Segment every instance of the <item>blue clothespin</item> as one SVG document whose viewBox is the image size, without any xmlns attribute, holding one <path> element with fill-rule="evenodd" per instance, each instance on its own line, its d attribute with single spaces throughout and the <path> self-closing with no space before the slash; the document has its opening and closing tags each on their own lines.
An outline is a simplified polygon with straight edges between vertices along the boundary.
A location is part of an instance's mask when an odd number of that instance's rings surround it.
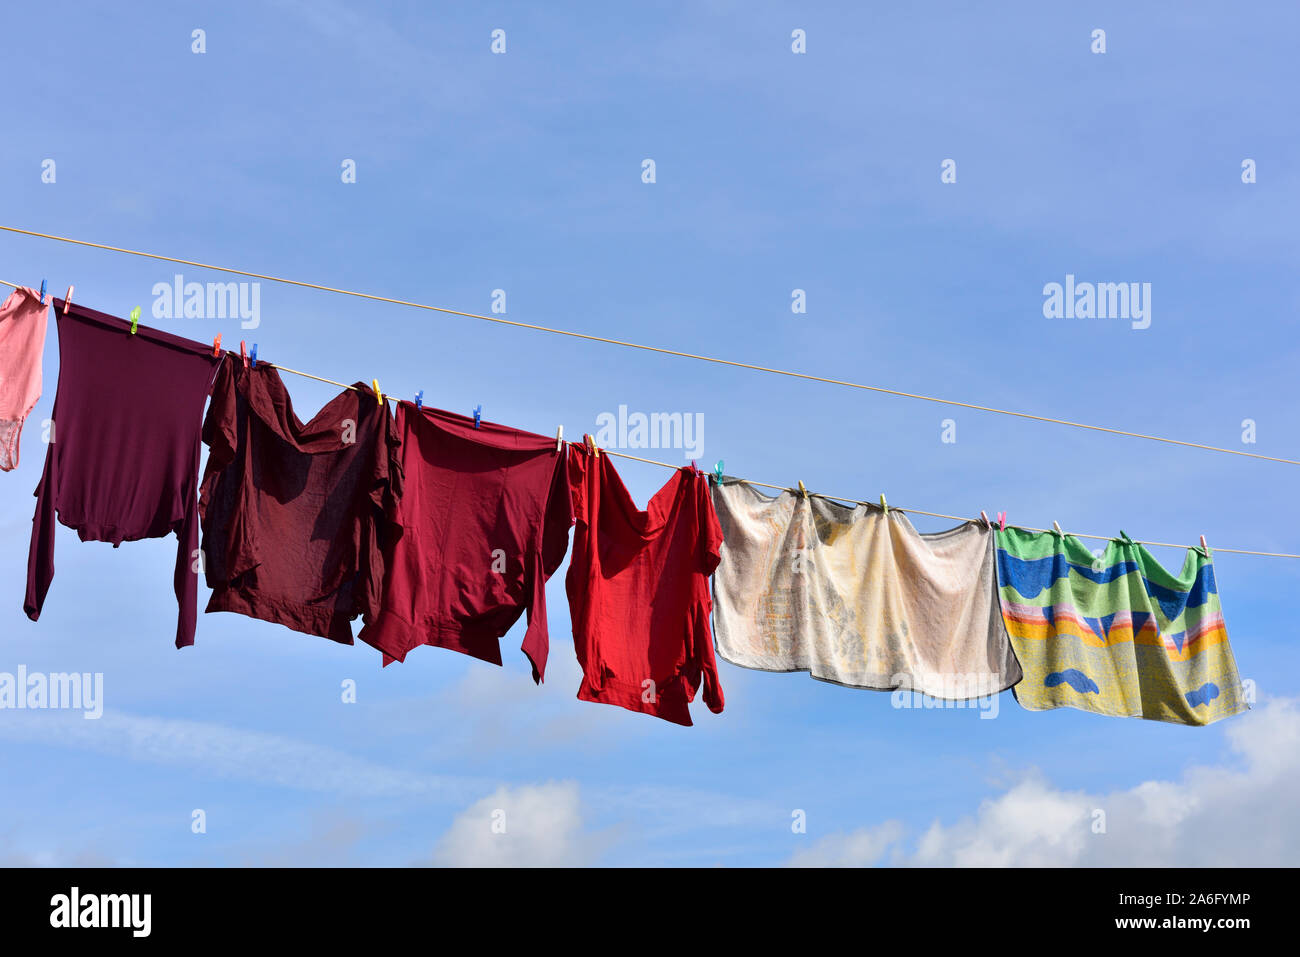
<svg viewBox="0 0 1300 957">
<path fill-rule="evenodd" d="M 480 426 L 481 410 L 482 408 L 481 404 L 474 408 L 474 426 L 477 430 Z"/>
<path fill-rule="evenodd" d="M 138 321 L 141 313 L 141 307 L 137 306 L 131 310 L 130 315 L 131 323 L 130 334 L 135 335 L 136 334 Z"/>
<path fill-rule="evenodd" d="M 716 484 L 721 485 L 722 481 L 724 464 L 723 460 L 718 460 L 714 468 L 714 475 Z"/>
<path fill-rule="evenodd" d="M 415 394 L 415 403 L 418 410 L 422 408 L 422 404 L 423 390 L 420 391 Z"/>
<path fill-rule="evenodd" d="M 45 279 L 42 279 L 39 296 L 39 301 L 41 305 L 45 305 L 45 298 L 47 285 Z"/>
<path fill-rule="evenodd" d="M 257 362 L 257 356 L 258 344 L 254 343 L 251 350 L 250 357 L 250 364 L 251 368 L 256 368 Z"/>
</svg>

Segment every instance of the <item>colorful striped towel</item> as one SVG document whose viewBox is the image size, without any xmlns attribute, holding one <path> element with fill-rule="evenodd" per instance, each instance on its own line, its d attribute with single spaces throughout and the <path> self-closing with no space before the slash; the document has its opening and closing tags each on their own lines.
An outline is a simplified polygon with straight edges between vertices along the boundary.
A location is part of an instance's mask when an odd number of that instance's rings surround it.
<svg viewBox="0 0 1300 957">
<path fill-rule="evenodd" d="M 1177 577 L 1162 567 L 1146 548 L 1122 534 L 1097 557 L 1073 536 L 1008 529 L 998 532 L 998 570 L 1003 612 L 1010 638 L 1025 677 L 1013 690 L 1021 705 L 1032 711 L 1067 706 L 1107 715 L 1137 717 L 1203 726 L 1248 708 L 1225 628 L 1211 558 L 1198 549 L 1189 549 L 1181 572 Z"/>
</svg>

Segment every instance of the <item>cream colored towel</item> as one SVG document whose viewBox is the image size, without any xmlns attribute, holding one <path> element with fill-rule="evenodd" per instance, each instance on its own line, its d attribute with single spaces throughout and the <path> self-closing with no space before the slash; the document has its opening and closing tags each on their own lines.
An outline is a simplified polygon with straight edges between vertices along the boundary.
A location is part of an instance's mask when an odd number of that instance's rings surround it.
<svg viewBox="0 0 1300 957">
<path fill-rule="evenodd" d="M 721 562 L 714 574 L 714 630 L 718 655 L 737 665 L 768 671 L 807 671 L 817 678 L 855 687 L 885 690 L 904 688 L 946 700 L 964 700 L 1003 691 L 1022 678 L 1004 625 L 997 588 L 994 533 L 981 523 L 970 522 L 944 532 L 921 535 L 901 511 L 870 506 L 849 507 L 791 491 L 770 498 L 741 481 L 726 479 L 713 487 L 713 501 L 725 536 Z"/>
</svg>

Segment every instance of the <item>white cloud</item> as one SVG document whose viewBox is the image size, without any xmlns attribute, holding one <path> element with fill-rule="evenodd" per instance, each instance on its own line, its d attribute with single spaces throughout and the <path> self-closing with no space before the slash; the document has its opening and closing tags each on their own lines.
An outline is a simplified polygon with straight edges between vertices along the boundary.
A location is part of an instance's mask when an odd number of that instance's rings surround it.
<svg viewBox="0 0 1300 957">
<path fill-rule="evenodd" d="M 107 709 L 99 720 L 84 720 L 79 711 L 5 711 L 5 720 L 0 722 L 0 739 L 75 748 L 158 765 L 195 769 L 214 777 L 251 781 L 255 783 L 362 798 L 411 797 L 463 799 L 475 783 L 472 779 L 411 772 L 355 757 L 337 749 L 276 734 L 236 728 L 211 722 L 141 716 Z"/>
<path fill-rule="evenodd" d="M 1178 781 L 1147 781 L 1128 789 L 1100 795 L 1056 789 L 1035 769 L 999 796 L 984 801 L 974 813 L 949 825 L 936 821 L 912 843 L 897 820 L 826 838 L 789 859 L 793 866 L 863 866 L 877 864 L 939 866 L 1293 866 L 1300 857 L 1300 822 L 1293 810 L 1300 796 L 1300 701 L 1276 698 L 1225 728 L 1232 754 L 1230 763 L 1189 768 Z M 1105 833 L 1093 832 L 1099 813 L 1104 814 Z"/>
<path fill-rule="evenodd" d="M 578 786 L 575 782 L 550 782 L 540 785 L 529 785 L 513 788 L 503 787 L 474 804 L 458 816 L 439 841 L 433 853 L 434 864 L 442 866 L 483 867 L 584 866 L 594 864 L 611 840 L 609 834 L 585 831 Z"/>
</svg>

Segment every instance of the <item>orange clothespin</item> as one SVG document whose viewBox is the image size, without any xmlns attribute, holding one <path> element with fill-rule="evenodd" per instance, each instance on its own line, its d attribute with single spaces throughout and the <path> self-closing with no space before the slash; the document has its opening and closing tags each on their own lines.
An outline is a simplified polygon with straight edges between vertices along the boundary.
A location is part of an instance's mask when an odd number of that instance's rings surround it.
<svg viewBox="0 0 1300 957">
<path fill-rule="evenodd" d="M 218 358 L 220 357 L 220 350 L 222 338 L 222 334 L 218 333 L 214 339 L 212 355 Z"/>
<path fill-rule="evenodd" d="M 72 295 L 75 287 L 70 285 L 65 296 L 65 305 L 63 310 L 63 314 L 66 315 L 71 302 Z"/>
<path fill-rule="evenodd" d="M 240 352 L 241 358 L 244 368 L 249 368 L 249 359 L 246 346 L 246 341 L 241 340 L 240 345 Z"/>
</svg>

